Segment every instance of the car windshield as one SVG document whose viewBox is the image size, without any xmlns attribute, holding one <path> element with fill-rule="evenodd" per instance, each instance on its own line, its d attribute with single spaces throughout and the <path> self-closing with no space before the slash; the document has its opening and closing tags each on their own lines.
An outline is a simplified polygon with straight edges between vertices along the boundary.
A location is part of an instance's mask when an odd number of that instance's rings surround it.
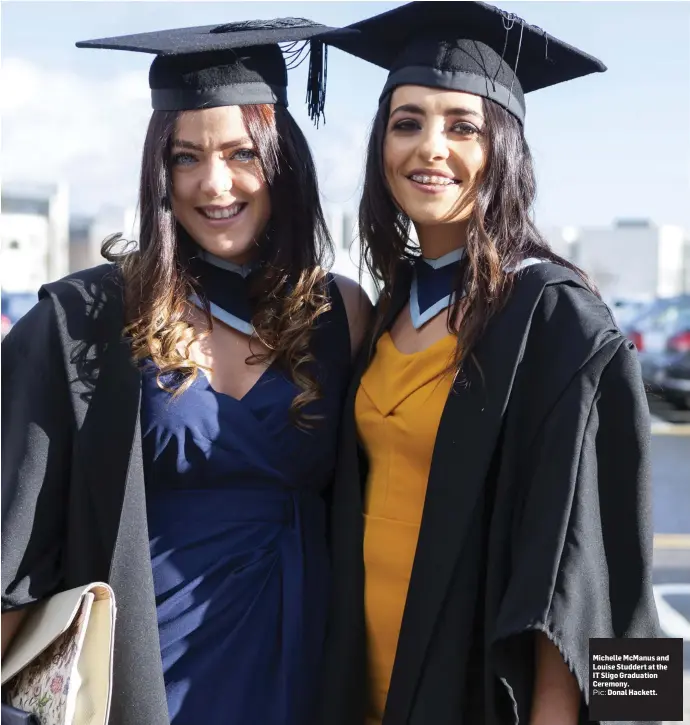
<svg viewBox="0 0 690 725">
<path fill-rule="evenodd" d="M 690 303 L 678 308 L 677 309 L 677 317 L 675 321 L 675 331 L 679 331 L 690 330 Z"/>
<path fill-rule="evenodd" d="M 671 332 L 678 330 L 683 324 L 687 325 L 690 312 L 690 298 L 667 298 L 656 300 L 631 322 L 631 327 L 642 332 L 652 330 L 665 330 Z"/>
</svg>

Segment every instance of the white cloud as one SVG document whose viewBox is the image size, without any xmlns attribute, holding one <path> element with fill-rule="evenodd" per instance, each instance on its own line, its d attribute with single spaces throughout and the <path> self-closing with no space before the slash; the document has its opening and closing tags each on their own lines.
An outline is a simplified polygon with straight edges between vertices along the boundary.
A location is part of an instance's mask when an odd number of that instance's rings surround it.
<svg viewBox="0 0 690 725">
<path fill-rule="evenodd" d="M 113 88 L 117 98 L 122 102 L 133 102 L 147 104 L 150 98 L 150 93 L 148 83 L 148 76 L 146 72 L 140 72 L 136 71 L 123 74 L 117 77 L 113 82 Z"/>
<path fill-rule="evenodd" d="M 3 89 L 2 168 L 5 181 L 15 180 L 48 183 L 63 181 L 69 183 L 73 209 L 83 213 L 96 212 L 103 204 L 131 205 L 135 202 L 141 150 L 150 111 L 146 103 L 142 102 L 138 87 L 148 88 L 146 74 L 125 74 L 104 82 L 93 81 L 72 73 L 41 68 L 22 60 L 7 59 L 0 70 L 0 81 Z"/>
<path fill-rule="evenodd" d="M 11 58 L 3 62 L 0 72 L 0 78 L 2 90 L 0 97 L 0 110 L 4 114 L 16 113 L 26 106 L 36 94 L 39 83 L 39 72 L 34 66 L 24 60 Z"/>
</svg>

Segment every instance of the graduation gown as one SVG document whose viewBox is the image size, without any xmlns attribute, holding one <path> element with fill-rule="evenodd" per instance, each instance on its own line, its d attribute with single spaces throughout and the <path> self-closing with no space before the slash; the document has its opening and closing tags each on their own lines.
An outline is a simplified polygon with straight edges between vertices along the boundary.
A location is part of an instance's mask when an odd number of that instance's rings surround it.
<svg viewBox="0 0 690 725">
<path fill-rule="evenodd" d="M 109 582 L 115 591 L 117 611 L 111 725 L 167 725 L 169 721 L 161 661 L 149 548 L 140 429 L 140 374 L 131 358 L 131 348 L 121 334 L 124 324 L 121 281 L 113 266 L 104 264 L 42 287 L 37 305 L 19 321 L 2 343 L 2 611 L 19 608 L 57 592 L 97 580 Z"/>
<path fill-rule="evenodd" d="M 446 401 L 435 443 L 419 537 L 388 696 L 383 725 L 505 725 L 529 722 L 535 671 L 533 631 L 542 631 L 557 645 L 581 690 L 580 722 L 588 722 L 589 680 L 588 646 L 590 637 L 656 637 L 660 634 L 651 586 L 653 534 L 651 530 L 648 409 L 635 348 L 618 330 L 606 305 L 588 290 L 576 274 L 554 263 L 541 263 L 520 272 L 506 307 L 492 319 Z M 331 529 L 334 582 L 322 694 L 322 725 L 362 725 L 367 694 L 362 505 L 368 463 L 357 438 L 354 416 L 355 395 L 367 364 L 366 351 L 359 360 L 346 402 L 332 506 Z M 382 329 L 387 329 L 408 300 L 410 270 L 404 266 Z M 376 337 L 361 349 L 374 349 Z"/>
</svg>

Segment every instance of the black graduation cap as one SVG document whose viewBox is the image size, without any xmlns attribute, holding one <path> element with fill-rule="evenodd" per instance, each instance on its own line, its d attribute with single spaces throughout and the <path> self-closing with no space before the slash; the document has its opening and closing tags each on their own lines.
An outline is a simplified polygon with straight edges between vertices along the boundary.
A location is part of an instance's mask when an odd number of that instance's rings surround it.
<svg viewBox="0 0 690 725">
<path fill-rule="evenodd" d="M 287 69 L 296 67 L 303 61 L 308 40 L 310 64 L 307 95 L 310 117 L 317 122 L 324 110 L 326 73 L 326 50 L 316 37 L 326 32 L 338 37 L 336 29 L 302 18 L 287 17 L 270 20 L 239 21 L 225 24 L 173 29 L 78 42 L 76 47 L 114 49 L 156 54 L 149 73 L 149 83 L 152 94 L 152 105 L 155 110 L 191 110 L 216 106 L 262 104 L 280 104 L 287 107 Z M 283 55 L 279 43 L 288 44 Z"/>
<path fill-rule="evenodd" d="M 606 71 L 606 67 L 601 61 L 557 39 L 513 14 L 481 2 L 445 2 L 426 1 L 410 3 L 346 27 L 358 34 L 326 36 L 325 42 L 390 71 L 380 99 L 396 87 L 405 84 L 420 85 L 472 93 L 495 101 L 524 123 L 525 109 L 524 94 L 533 91 L 593 73 Z"/>
</svg>

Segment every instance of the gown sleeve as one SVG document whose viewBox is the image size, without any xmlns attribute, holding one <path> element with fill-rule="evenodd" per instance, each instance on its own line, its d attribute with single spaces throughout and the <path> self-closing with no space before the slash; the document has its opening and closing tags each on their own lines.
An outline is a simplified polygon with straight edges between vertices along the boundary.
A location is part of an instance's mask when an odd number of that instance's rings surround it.
<svg viewBox="0 0 690 725">
<path fill-rule="evenodd" d="M 49 298 L 40 301 L 16 324 L 2 343 L 2 400 L 1 404 L 2 446 L 2 612 L 20 608 L 58 591 L 62 577 L 61 553 L 64 536 L 68 498 L 71 446 L 74 427 L 74 420 L 59 341 L 54 305 Z"/>
<path fill-rule="evenodd" d="M 541 630 L 558 649 L 577 681 L 581 694 L 581 722 L 588 722 L 589 690 L 589 638 L 660 637 L 651 581 L 653 541 L 650 482 L 650 443 L 649 412 L 636 354 L 633 345 L 619 335 L 601 348 L 578 372 L 545 418 L 527 458 L 524 495 L 519 504 L 512 536 L 512 568 L 500 606 L 493 642 L 496 672 L 508 690 L 519 722 L 529 722 L 534 670 L 532 658 L 533 638 L 524 633 Z"/>
</svg>

